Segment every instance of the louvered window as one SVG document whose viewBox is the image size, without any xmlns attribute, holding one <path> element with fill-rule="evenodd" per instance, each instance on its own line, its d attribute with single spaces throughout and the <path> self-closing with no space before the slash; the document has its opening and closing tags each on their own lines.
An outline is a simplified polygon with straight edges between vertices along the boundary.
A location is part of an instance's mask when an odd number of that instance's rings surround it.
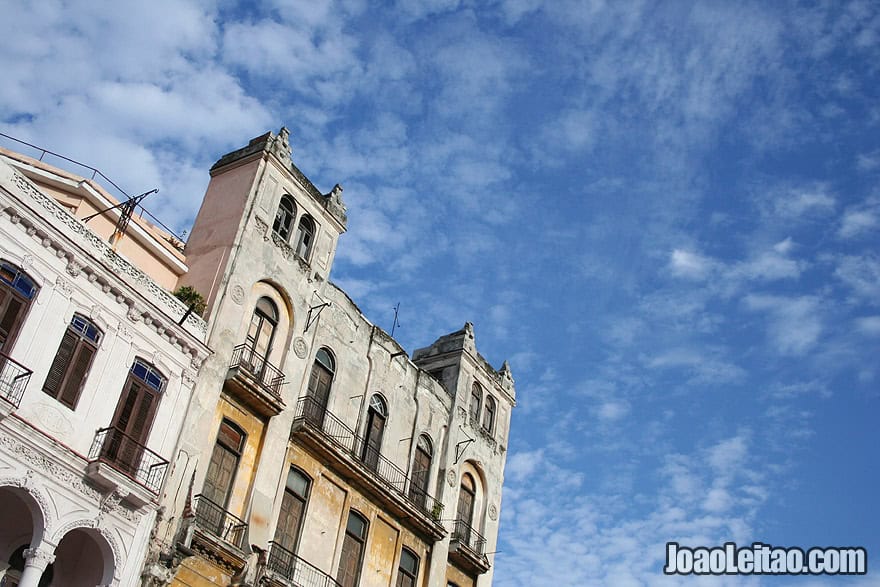
<svg viewBox="0 0 880 587">
<path fill-rule="evenodd" d="M 0 352 L 9 354 L 32 301 L 36 295 L 37 289 L 36 285 L 29 277 L 16 267 L 6 262 L 0 262 Z"/>
<path fill-rule="evenodd" d="M 75 315 L 64 334 L 43 387 L 43 391 L 72 409 L 75 409 L 82 389 L 101 339 L 101 334 L 95 325 L 80 315 Z"/>
</svg>

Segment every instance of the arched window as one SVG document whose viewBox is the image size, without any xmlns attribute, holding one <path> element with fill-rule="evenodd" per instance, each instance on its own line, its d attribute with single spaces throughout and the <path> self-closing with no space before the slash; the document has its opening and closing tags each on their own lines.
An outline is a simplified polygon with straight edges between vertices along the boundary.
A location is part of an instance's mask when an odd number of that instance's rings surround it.
<svg viewBox="0 0 880 587">
<path fill-rule="evenodd" d="M 494 429 L 496 410 L 496 403 L 493 396 L 487 394 L 484 410 L 482 426 L 484 430 L 492 434 Z"/>
<path fill-rule="evenodd" d="M 365 438 L 361 456 L 362 461 L 369 467 L 375 470 L 378 464 L 385 424 L 387 417 L 387 407 L 380 395 L 374 394 L 371 398 L 367 417 Z"/>
<path fill-rule="evenodd" d="M 77 313 L 72 319 L 66 331 L 63 336 L 43 387 L 44 392 L 72 409 L 75 409 L 84 383 L 101 339 L 101 332 L 93 323 Z"/>
<path fill-rule="evenodd" d="M 480 422 L 480 416 L 483 393 L 481 386 L 478 383 L 474 382 L 472 388 L 469 411 L 471 421 L 477 424 Z"/>
<path fill-rule="evenodd" d="M 424 508 L 427 500 L 427 493 L 431 463 L 433 455 L 433 448 L 430 440 L 427 435 L 421 434 L 418 440 L 412 470 L 409 495 L 411 501 Z"/>
<path fill-rule="evenodd" d="M 302 216 L 298 225 L 295 250 L 297 255 L 305 261 L 309 260 L 315 234 L 315 224 L 312 218 L 307 214 Z"/>
<path fill-rule="evenodd" d="M 295 553 L 296 551 L 310 486 L 310 479 L 298 469 L 291 467 L 289 471 L 282 501 L 280 513 L 272 545 L 278 545 L 290 553 Z"/>
<path fill-rule="evenodd" d="M 476 491 L 474 479 L 469 473 L 465 473 L 462 477 L 460 492 L 457 510 L 457 517 L 466 523 L 471 524 L 473 517 L 474 504 Z"/>
<path fill-rule="evenodd" d="M 368 528 L 368 522 L 362 515 L 351 509 L 348 520 L 338 568 L 337 579 L 342 587 L 356 587 L 359 583 L 359 578 Z"/>
<path fill-rule="evenodd" d="M 405 546 L 401 551 L 396 587 L 415 587 L 418 575 L 419 559 L 417 555 Z"/>
<path fill-rule="evenodd" d="M 17 267 L 5 261 L 0 261 L 0 352 L 9 355 L 21 326 L 38 289 L 34 281 Z"/>
<path fill-rule="evenodd" d="M 107 438 L 104 443 L 101 456 L 132 474 L 143 475 L 139 468 L 145 445 L 150 432 L 160 399 L 166 384 L 166 379 L 154 366 L 140 358 L 136 358 L 131 367 L 124 387 L 120 395 Z"/>
<path fill-rule="evenodd" d="M 471 543 L 472 528 L 475 498 L 476 492 L 474 479 L 469 473 L 465 473 L 462 477 L 460 488 L 459 498 L 457 506 L 457 518 L 454 525 L 453 535 L 470 547 Z"/>
<path fill-rule="evenodd" d="M 331 386 L 335 371 L 335 362 L 332 355 L 328 349 L 322 348 L 317 351 L 309 381 L 303 415 L 307 421 L 316 426 L 322 426 L 328 402 Z"/>
<path fill-rule="evenodd" d="M 225 510 L 230 495 L 238 465 L 246 440 L 246 435 L 240 427 L 228 420 L 224 419 L 219 428 L 216 441 L 208 467 L 201 495 L 209 500 L 215 506 Z M 208 504 L 204 507 L 209 508 L 211 504 Z"/>
<path fill-rule="evenodd" d="M 296 212 L 296 208 L 292 198 L 285 193 L 281 198 L 273 225 L 273 232 L 277 234 L 282 240 L 287 241 L 290 235 Z"/>
<path fill-rule="evenodd" d="M 252 371 L 259 372 L 272 349 L 272 344 L 279 317 L 277 306 L 270 298 L 264 296 L 259 299 L 255 308 L 248 331 L 246 343 L 248 348 L 244 358 L 249 360 L 243 361 L 253 366 Z"/>
</svg>

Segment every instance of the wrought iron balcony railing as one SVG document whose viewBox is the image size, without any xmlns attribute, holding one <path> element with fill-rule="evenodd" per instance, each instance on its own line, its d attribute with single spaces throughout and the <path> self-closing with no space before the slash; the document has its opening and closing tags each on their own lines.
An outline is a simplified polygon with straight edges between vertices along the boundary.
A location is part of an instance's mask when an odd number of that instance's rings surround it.
<svg viewBox="0 0 880 587">
<path fill-rule="evenodd" d="M 247 523 L 227 511 L 203 495 L 199 494 L 193 498 L 196 523 L 198 527 L 242 550 Z"/>
<path fill-rule="evenodd" d="M 31 375 L 32 371 L 5 354 L 0 353 L 0 398 L 14 407 L 18 409 L 22 397 Z"/>
<path fill-rule="evenodd" d="M 341 420 L 323 407 L 317 399 L 307 396 L 298 400 L 295 413 L 294 424 L 300 423 L 308 425 L 319 432 L 321 436 L 335 444 L 338 448 L 360 462 L 370 475 L 406 501 L 435 521 L 439 521 L 443 505 L 421 488 L 412 486 L 413 481 L 404 471 L 380 453 L 378 449 L 359 436 Z"/>
<path fill-rule="evenodd" d="M 111 427 L 98 430 L 92 444 L 89 454 L 90 462 L 101 461 L 145 487 L 153 493 L 158 495 L 168 467 L 169 462 L 120 430 Z"/>
<path fill-rule="evenodd" d="M 341 587 L 337 581 L 322 571 L 276 543 L 270 541 L 270 548 L 268 562 L 268 568 L 292 583 L 296 587 Z"/>
<path fill-rule="evenodd" d="M 464 519 L 458 519 L 453 522 L 454 526 L 451 536 L 451 541 L 457 541 L 473 553 L 479 557 L 483 556 L 485 551 L 486 539 L 475 530 Z"/>
<path fill-rule="evenodd" d="M 231 361 L 230 368 L 237 368 L 244 371 L 256 380 L 258 386 L 281 402 L 281 388 L 284 378 L 284 373 L 267 361 L 265 357 L 258 354 L 252 346 L 247 344 L 241 344 L 234 348 Z"/>
</svg>

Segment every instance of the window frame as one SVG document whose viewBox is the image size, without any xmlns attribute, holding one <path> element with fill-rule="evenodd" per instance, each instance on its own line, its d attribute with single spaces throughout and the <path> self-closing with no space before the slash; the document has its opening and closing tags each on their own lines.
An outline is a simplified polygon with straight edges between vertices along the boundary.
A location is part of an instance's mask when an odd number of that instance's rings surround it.
<svg viewBox="0 0 880 587">
<path fill-rule="evenodd" d="M 9 326 L 5 336 L 0 343 L 0 352 L 9 355 L 14 345 L 36 297 L 40 289 L 35 280 L 17 265 L 2 258 L 0 262 L 0 287 L 3 291 L 0 300 L 0 321 L 7 318 L 7 312 L 10 302 L 15 301 L 19 302 L 19 307 Z"/>
<path fill-rule="evenodd" d="M 367 541 L 369 536 L 369 522 L 368 518 L 358 511 L 354 509 L 350 509 L 346 524 L 344 535 L 342 550 L 340 554 L 339 565 L 337 572 L 337 581 L 344 587 L 356 587 L 359 583 L 362 570 Z M 346 539 L 350 538 L 358 545 L 358 553 L 356 571 L 353 581 L 349 584 L 344 581 L 345 577 L 340 576 L 343 569 L 344 560 L 347 553 L 345 548 L 352 543 Z M 353 518 L 357 519 L 363 523 L 363 535 L 359 536 L 350 530 L 351 523 Z"/>
<path fill-rule="evenodd" d="M 309 262 L 314 246 L 314 242 L 317 235 L 317 224 L 310 214 L 304 213 L 300 218 L 297 224 L 296 235 L 296 243 L 294 248 L 296 255 L 300 257 L 304 262 Z"/>
<path fill-rule="evenodd" d="M 271 231 L 285 242 L 289 240 L 296 218 L 297 209 L 295 201 L 290 195 L 285 193 L 280 199 Z M 286 203 L 289 207 L 284 207 Z"/>
<path fill-rule="evenodd" d="M 494 434 L 494 429 L 497 416 L 497 403 L 493 396 L 487 393 L 485 397 L 485 404 L 483 408 L 482 428 L 490 434 Z"/>
<path fill-rule="evenodd" d="M 276 526 L 272 542 L 279 545 L 288 551 L 295 554 L 298 549 L 299 542 L 302 536 L 302 529 L 307 511 L 308 503 L 313 481 L 311 477 L 298 467 L 290 465 L 282 496 L 282 500 L 289 494 L 296 500 L 301 503 L 301 512 L 298 523 L 298 527 L 295 530 L 295 537 L 292 544 L 286 544 L 283 540 L 279 542 L 279 531 L 281 519 L 281 511 L 279 511 L 279 517 L 276 522 Z M 290 479 L 291 475 L 298 475 L 305 483 L 305 490 L 300 493 L 296 488 L 291 486 Z"/>
<path fill-rule="evenodd" d="M 410 548 L 403 546 L 401 552 L 398 563 L 398 571 L 396 587 L 416 587 L 420 565 L 420 557 Z M 412 569 L 408 569 L 404 567 L 404 555 L 410 556 L 414 565 Z"/>
<path fill-rule="evenodd" d="M 43 384 L 42 391 L 59 402 L 71 409 L 75 410 L 98 351 L 103 337 L 103 332 L 90 320 L 75 312 L 62 337 L 59 346 Z M 73 347 L 65 359 L 61 354 L 65 345 L 65 341 L 73 341 Z M 53 384 L 49 381 L 56 370 L 61 371 L 60 376 L 56 375 L 57 379 L 54 390 L 48 387 Z M 82 362 L 83 352 L 92 351 L 84 365 Z M 78 369 L 81 371 L 76 382 L 72 380 Z"/>
<path fill-rule="evenodd" d="M 475 381 L 472 386 L 471 391 L 470 402 L 468 408 L 470 420 L 479 425 L 482 411 L 484 394 L 482 386 L 477 382 Z"/>
</svg>

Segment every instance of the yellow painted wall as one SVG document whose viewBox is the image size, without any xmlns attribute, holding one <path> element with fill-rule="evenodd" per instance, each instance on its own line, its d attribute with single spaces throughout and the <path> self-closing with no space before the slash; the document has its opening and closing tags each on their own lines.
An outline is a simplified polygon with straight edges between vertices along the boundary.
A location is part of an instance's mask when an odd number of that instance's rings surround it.
<svg viewBox="0 0 880 587">
<path fill-rule="evenodd" d="M 475 581 L 471 577 L 464 573 L 452 564 L 447 564 L 447 581 L 455 583 L 459 587 L 475 587 Z"/>
<path fill-rule="evenodd" d="M 225 573 L 220 569 L 203 558 L 199 556 L 193 556 L 183 560 L 175 577 L 171 584 L 171 587 L 212 587 L 229 585 L 231 579 L 231 575 Z"/>
</svg>

